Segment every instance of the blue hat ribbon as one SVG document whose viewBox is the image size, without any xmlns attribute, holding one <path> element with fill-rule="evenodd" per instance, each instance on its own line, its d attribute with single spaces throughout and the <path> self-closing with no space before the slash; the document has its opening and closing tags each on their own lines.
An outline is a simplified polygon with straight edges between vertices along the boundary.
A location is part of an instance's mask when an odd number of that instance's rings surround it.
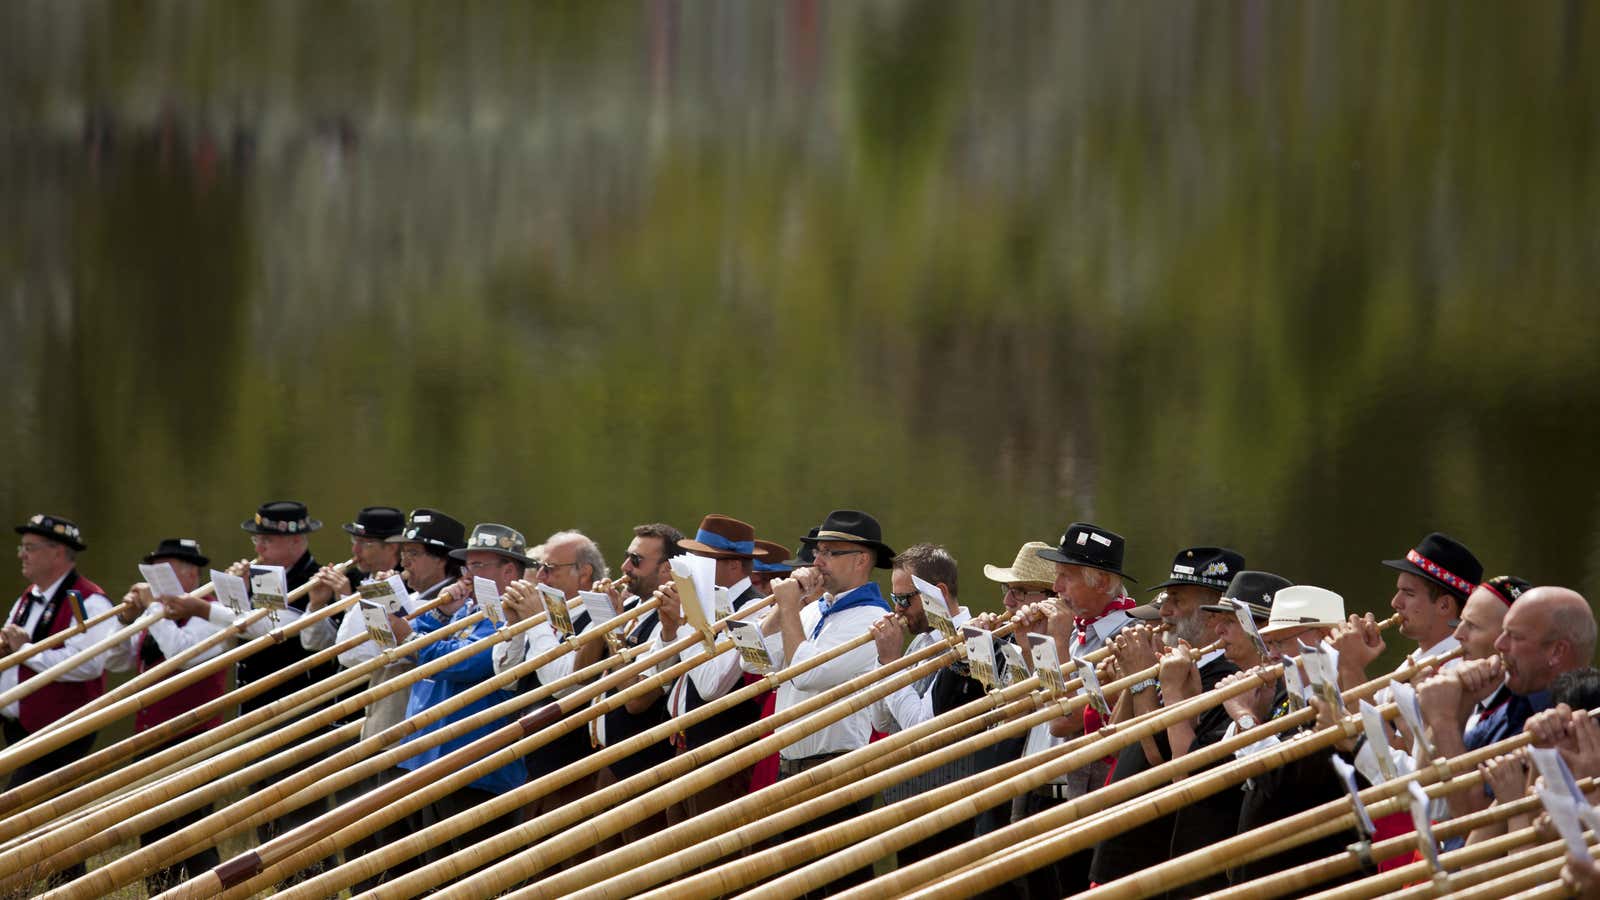
<svg viewBox="0 0 1600 900">
<path fill-rule="evenodd" d="M 754 541 L 733 541 L 721 535 L 701 529 L 696 531 L 695 541 L 718 550 L 748 554 L 753 554 L 755 547 Z"/>
</svg>

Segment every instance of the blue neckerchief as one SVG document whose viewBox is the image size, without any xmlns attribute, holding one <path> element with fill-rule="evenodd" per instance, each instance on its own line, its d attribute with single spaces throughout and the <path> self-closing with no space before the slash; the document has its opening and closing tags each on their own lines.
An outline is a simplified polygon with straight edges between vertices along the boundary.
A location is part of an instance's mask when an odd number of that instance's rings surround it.
<svg viewBox="0 0 1600 900">
<path fill-rule="evenodd" d="M 819 618 L 812 630 L 810 637 L 814 640 L 819 636 L 828 616 L 844 610 L 860 606 L 876 606 L 886 613 L 891 612 L 891 607 L 883 598 L 876 582 L 870 581 L 835 598 L 830 602 L 825 598 L 819 602 Z"/>
</svg>

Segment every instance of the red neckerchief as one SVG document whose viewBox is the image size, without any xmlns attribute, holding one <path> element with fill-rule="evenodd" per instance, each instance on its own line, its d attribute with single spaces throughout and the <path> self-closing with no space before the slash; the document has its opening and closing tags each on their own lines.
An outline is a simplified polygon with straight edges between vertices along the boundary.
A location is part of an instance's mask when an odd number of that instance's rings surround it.
<svg viewBox="0 0 1600 900">
<path fill-rule="evenodd" d="M 1087 643 L 1088 629 L 1096 622 L 1115 611 L 1123 611 L 1134 608 L 1137 604 L 1133 598 L 1126 596 L 1121 596 L 1111 601 L 1098 616 L 1090 618 L 1074 616 L 1074 625 L 1077 632 L 1077 640 L 1080 645 Z"/>
</svg>

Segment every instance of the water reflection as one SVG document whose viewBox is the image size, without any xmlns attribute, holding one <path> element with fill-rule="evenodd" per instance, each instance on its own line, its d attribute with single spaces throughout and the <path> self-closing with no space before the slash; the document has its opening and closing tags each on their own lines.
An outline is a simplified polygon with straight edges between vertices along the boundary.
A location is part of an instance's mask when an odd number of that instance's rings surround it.
<svg viewBox="0 0 1600 900">
<path fill-rule="evenodd" d="M 1436 527 L 1463 537 L 1496 570 L 1600 590 L 1589 445 L 1596 439 L 1596 20 L 1579 2 L 1513 9 L 1382 4 L 659 3 L 389 5 L 382 16 L 350 4 L 11 4 L 0 11 L 0 47 L 8 64 L 0 204 L 4 204 L 4 505 L 13 519 L 42 508 L 73 514 L 90 529 L 95 575 L 114 584 L 157 536 L 195 532 L 222 557 L 247 550 L 236 523 L 264 497 L 294 494 L 334 522 L 366 504 L 431 505 L 541 533 L 576 524 L 618 552 L 632 522 L 728 511 L 790 539 L 837 504 L 880 512 L 894 541 L 945 540 L 967 565 L 969 599 L 986 604 L 977 568 L 1086 515 L 1129 534 L 1131 570 L 1153 575 L 1182 543 L 1228 542 L 1256 563 L 1376 606 L 1389 596 L 1385 559 Z"/>
</svg>

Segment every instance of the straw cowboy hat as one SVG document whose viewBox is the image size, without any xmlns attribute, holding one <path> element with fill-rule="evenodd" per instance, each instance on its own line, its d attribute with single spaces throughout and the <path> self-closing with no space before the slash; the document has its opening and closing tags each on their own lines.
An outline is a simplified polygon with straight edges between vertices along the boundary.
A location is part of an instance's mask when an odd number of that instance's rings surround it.
<svg viewBox="0 0 1600 900">
<path fill-rule="evenodd" d="M 1052 549 L 1050 545 L 1041 541 L 1030 541 L 1021 546 L 1012 565 L 1006 569 L 989 564 L 983 565 L 983 573 L 988 580 L 1007 585 L 1022 583 L 1052 585 L 1055 578 L 1054 565 L 1040 557 L 1040 551 Z"/>
</svg>

